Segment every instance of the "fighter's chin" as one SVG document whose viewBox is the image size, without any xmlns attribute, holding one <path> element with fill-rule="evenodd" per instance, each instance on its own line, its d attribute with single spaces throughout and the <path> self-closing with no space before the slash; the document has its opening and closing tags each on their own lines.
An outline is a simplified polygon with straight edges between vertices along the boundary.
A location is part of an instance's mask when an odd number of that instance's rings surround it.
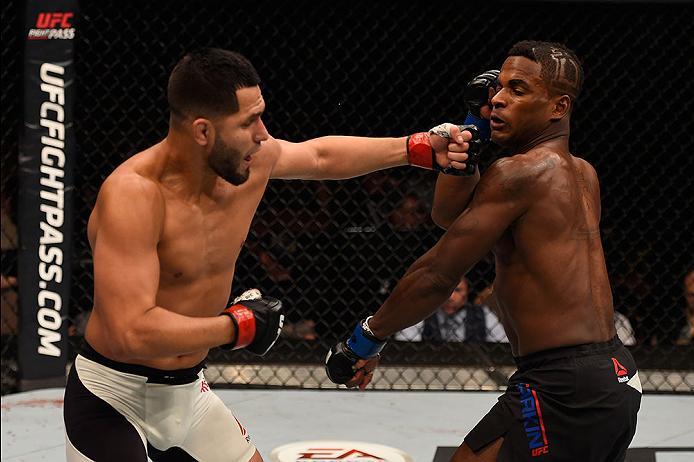
<svg viewBox="0 0 694 462">
<path fill-rule="evenodd" d="M 244 170 L 244 171 L 226 175 L 221 175 L 222 179 L 235 186 L 239 186 L 245 183 L 249 179 L 250 173 L 250 167 Z"/>
<path fill-rule="evenodd" d="M 491 135 L 491 141 L 496 144 L 503 147 L 509 147 L 513 145 L 511 138 L 507 133 L 504 133 L 498 130 L 492 130 Z"/>
</svg>

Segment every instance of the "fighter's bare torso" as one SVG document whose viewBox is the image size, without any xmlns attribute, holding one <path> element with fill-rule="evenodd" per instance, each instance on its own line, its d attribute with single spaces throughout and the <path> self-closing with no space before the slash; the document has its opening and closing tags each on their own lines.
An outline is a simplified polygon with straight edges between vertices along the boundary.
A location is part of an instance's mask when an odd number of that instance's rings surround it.
<svg viewBox="0 0 694 462">
<path fill-rule="evenodd" d="M 510 199 L 517 195 L 526 195 L 529 205 L 525 213 L 508 228 L 493 249 L 496 259 L 496 278 L 494 288 L 499 313 L 508 335 L 514 354 L 523 355 L 555 347 L 610 340 L 614 335 L 612 299 L 599 232 L 600 206 L 599 184 L 595 171 L 587 162 L 568 153 L 537 147 L 524 154 L 501 160 L 487 174 L 499 176 L 498 180 L 479 184 L 493 184 L 503 189 L 504 194 Z"/>
<path fill-rule="evenodd" d="M 158 193 L 154 201 L 155 214 L 162 215 L 157 245 L 157 254 L 159 262 L 159 281 L 156 296 L 156 304 L 176 313 L 196 317 L 214 316 L 224 309 L 229 298 L 236 260 L 247 236 L 252 219 L 265 190 L 271 171 L 272 157 L 276 155 L 276 141 L 270 140 L 254 157 L 249 180 L 239 186 L 234 186 L 218 178 L 209 194 L 190 195 L 186 193 L 183 180 L 167 160 L 160 143 L 132 157 L 117 168 L 106 180 L 112 188 L 127 187 L 133 183 L 129 178 L 155 185 Z M 112 328 L 101 313 L 97 286 L 93 310 L 85 334 L 87 341 L 100 353 L 111 357 L 110 332 Z M 191 367 L 203 360 L 209 351 L 201 350 L 182 355 L 136 361 L 150 367 L 169 370 Z M 104 225 L 100 219 L 100 202 L 98 198 L 88 223 L 88 238 L 93 251 L 99 236 L 100 227 Z M 108 269 L 108 262 L 100 262 L 100 267 Z M 149 220 L 153 217 L 142 217 Z"/>
</svg>

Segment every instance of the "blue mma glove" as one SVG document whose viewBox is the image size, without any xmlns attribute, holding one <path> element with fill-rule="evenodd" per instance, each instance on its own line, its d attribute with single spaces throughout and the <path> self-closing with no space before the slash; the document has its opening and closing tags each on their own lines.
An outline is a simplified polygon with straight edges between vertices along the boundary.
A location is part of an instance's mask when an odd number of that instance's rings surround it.
<svg viewBox="0 0 694 462">
<path fill-rule="evenodd" d="M 340 384 L 346 384 L 355 374 L 354 365 L 361 359 L 368 359 L 377 356 L 386 344 L 386 340 L 382 340 L 375 337 L 368 326 L 369 318 L 357 324 L 351 336 L 346 341 L 340 342 L 331 348 L 326 357 L 325 364 L 326 374 L 333 383 Z"/>
</svg>

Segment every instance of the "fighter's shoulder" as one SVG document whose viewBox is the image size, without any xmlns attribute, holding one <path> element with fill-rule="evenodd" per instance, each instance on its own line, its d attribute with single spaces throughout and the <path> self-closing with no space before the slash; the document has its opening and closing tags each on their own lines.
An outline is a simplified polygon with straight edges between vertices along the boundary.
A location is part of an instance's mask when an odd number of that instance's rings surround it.
<svg viewBox="0 0 694 462">
<path fill-rule="evenodd" d="M 593 165 L 585 159 L 576 156 L 572 156 L 575 163 L 588 177 L 597 181 L 598 177 L 597 172 Z"/>
<path fill-rule="evenodd" d="M 489 167 L 485 173 L 487 176 L 495 174 L 497 175 L 507 173 L 512 171 L 516 171 L 527 164 L 526 160 L 520 155 L 514 155 L 516 156 L 503 157 L 493 162 Z"/>
<path fill-rule="evenodd" d="M 491 187 L 500 188 L 505 191 L 509 191 L 520 192 L 535 185 L 539 177 L 543 175 L 545 172 L 554 168 L 556 161 L 550 157 L 539 158 L 534 155 L 523 154 L 502 158 L 496 161 L 485 171 L 480 181 L 480 185 L 484 187 Z"/>
<path fill-rule="evenodd" d="M 123 163 L 105 179 L 100 189 L 97 200 L 98 204 L 107 204 L 115 202 L 120 203 L 124 203 L 136 208 L 138 204 L 145 205 L 143 204 L 158 205 L 163 204 L 163 197 L 160 183 L 150 176 L 135 168 L 133 164 Z"/>
</svg>

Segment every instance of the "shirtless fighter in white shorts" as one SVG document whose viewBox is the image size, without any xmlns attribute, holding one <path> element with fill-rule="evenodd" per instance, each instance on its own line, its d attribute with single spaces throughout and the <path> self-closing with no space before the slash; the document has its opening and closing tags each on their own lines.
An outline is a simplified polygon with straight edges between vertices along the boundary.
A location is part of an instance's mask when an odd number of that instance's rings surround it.
<svg viewBox="0 0 694 462">
<path fill-rule="evenodd" d="M 124 161 L 103 183 L 87 229 L 94 260 L 94 306 L 86 328 L 85 343 L 69 374 L 64 405 L 68 461 L 153 461 L 263 461 L 244 428 L 208 386 L 203 375 L 204 361 L 210 348 L 222 345 L 264 354 L 276 340 L 282 321 L 281 302 L 253 292 L 227 308 L 235 263 L 269 179 L 337 179 L 353 177 L 386 168 L 409 164 L 456 174 L 470 167 L 459 160 L 473 134 L 454 126 L 448 133 L 457 144 L 423 132 L 406 138 L 366 138 L 329 136 L 295 144 L 270 137 L 261 119 L 265 106 L 254 67 L 238 53 L 215 49 L 206 49 L 186 55 L 173 70 L 168 83 L 170 126 L 166 139 Z M 433 143 L 436 147 L 422 150 L 422 146 Z M 447 161 L 452 151 L 457 162 Z"/>
</svg>

